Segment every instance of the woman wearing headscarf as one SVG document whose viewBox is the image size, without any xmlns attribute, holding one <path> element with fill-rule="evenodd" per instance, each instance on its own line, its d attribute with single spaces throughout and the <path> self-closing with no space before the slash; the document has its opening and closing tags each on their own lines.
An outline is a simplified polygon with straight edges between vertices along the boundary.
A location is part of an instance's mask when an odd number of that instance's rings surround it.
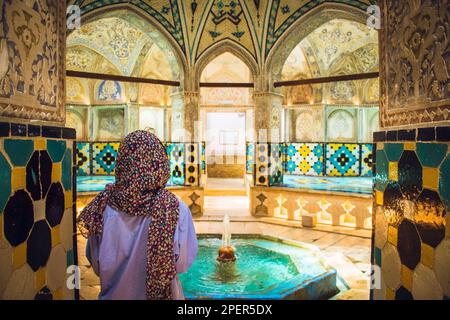
<svg viewBox="0 0 450 320">
<path fill-rule="evenodd" d="M 164 147 L 155 135 L 145 131 L 136 131 L 127 136 L 119 148 L 116 166 L 116 182 L 108 186 L 83 210 L 78 219 L 78 225 L 83 235 L 88 238 L 86 253 L 95 273 L 100 277 L 101 291 L 98 299 L 152 300 L 161 299 L 183 299 L 184 295 L 177 274 L 186 272 L 196 257 L 198 248 L 197 240 L 190 210 L 182 201 L 165 188 L 170 176 L 169 161 Z"/>
</svg>

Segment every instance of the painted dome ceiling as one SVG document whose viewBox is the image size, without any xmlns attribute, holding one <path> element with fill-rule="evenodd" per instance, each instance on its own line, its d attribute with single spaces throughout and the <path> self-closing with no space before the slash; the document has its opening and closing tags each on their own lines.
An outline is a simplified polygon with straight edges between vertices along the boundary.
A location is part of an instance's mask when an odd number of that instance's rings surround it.
<svg viewBox="0 0 450 320">
<path fill-rule="evenodd" d="M 283 68 L 282 75 L 283 80 L 298 79 L 304 77 L 321 77 L 333 75 L 377 71 L 378 67 L 378 33 L 362 24 L 348 20 L 338 19 L 333 19 L 317 28 L 298 44 L 290 54 Z"/>
<path fill-rule="evenodd" d="M 180 77 L 178 64 L 172 51 L 162 35 L 147 22 L 133 14 L 120 14 L 113 17 L 106 16 L 92 22 L 83 24 L 81 28 L 69 34 L 67 40 L 66 69 L 71 70 L 129 76 L 143 77 L 166 80 L 171 79 L 176 80 Z M 160 87 L 149 85 L 135 85 L 119 83 L 112 84 L 108 82 L 106 86 L 98 80 L 67 78 L 67 103 L 83 104 L 122 103 L 129 101 L 138 101 L 140 93 L 145 89 L 147 100 L 151 91 L 151 102 L 159 103 L 163 100 L 168 98 L 160 95 L 167 95 L 168 90 Z M 98 91 L 103 88 L 116 88 L 118 92 L 110 95 L 110 99 L 102 99 L 105 94 Z"/>
</svg>

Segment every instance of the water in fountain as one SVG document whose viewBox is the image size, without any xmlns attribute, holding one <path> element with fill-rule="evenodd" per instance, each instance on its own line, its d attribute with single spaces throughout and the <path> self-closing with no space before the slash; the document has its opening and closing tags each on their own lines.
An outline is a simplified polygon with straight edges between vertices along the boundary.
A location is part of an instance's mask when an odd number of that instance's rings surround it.
<svg viewBox="0 0 450 320">
<path fill-rule="evenodd" d="M 223 222 L 223 226 L 222 243 L 222 247 L 230 247 L 231 245 L 231 240 L 230 223 L 230 219 L 228 214 L 225 214 Z"/>
<path fill-rule="evenodd" d="M 224 231 L 223 229 L 222 240 L 222 245 L 219 250 L 217 260 L 221 262 L 232 262 L 236 260 L 235 254 L 234 253 L 235 249 L 231 246 L 231 240 L 230 219 L 227 213 L 224 217 L 223 223 Z"/>
</svg>

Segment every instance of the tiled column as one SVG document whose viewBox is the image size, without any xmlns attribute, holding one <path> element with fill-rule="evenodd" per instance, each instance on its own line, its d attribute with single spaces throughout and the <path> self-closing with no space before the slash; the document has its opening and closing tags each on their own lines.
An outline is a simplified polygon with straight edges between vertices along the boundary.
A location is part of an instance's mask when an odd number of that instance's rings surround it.
<svg viewBox="0 0 450 320">
<path fill-rule="evenodd" d="M 65 74 L 66 10 L 65 1 L 37 1 L 16 0 L 2 2 L 0 13 L 0 54 L 2 58 L 0 65 L 0 167 L 0 299 L 75 299 L 78 293 L 67 286 L 67 267 L 77 264 L 76 243 L 74 236 L 75 197 L 76 193 L 73 170 L 73 141 L 76 137 L 75 130 L 63 128 L 65 119 L 65 97 L 64 86 Z M 40 123 L 52 123 L 48 125 L 30 124 L 30 120 Z"/>
<path fill-rule="evenodd" d="M 255 154 L 254 184 L 257 186 L 277 186 L 282 184 L 282 174 L 283 176 L 281 145 L 282 139 L 281 135 L 282 117 L 282 96 L 271 92 L 254 92 L 255 112 L 255 124 L 254 126 L 256 135 Z"/>
<path fill-rule="evenodd" d="M 449 36 L 446 17 L 441 13 L 446 11 L 447 2 L 438 0 L 433 2 L 406 0 L 401 2 L 384 0 L 378 2 L 381 6 L 382 20 L 380 35 L 380 88 L 381 96 L 380 117 L 382 129 L 373 135 L 376 143 L 374 204 L 373 215 L 374 235 L 372 247 L 372 263 L 379 267 L 380 273 L 376 272 L 375 276 L 381 287 L 372 289 L 371 296 L 375 299 L 441 299 L 450 297 L 450 231 L 449 227 L 450 197 L 450 133 L 449 104 L 450 100 L 448 66 L 449 50 L 447 44 Z M 404 38 L 409 34 L 415 35 L 411 39 Z"/>
</svg>

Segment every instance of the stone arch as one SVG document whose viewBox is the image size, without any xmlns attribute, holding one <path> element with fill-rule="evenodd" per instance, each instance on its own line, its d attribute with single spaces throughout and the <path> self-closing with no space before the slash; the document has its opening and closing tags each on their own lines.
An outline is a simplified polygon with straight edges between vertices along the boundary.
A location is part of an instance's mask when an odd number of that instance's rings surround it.
<svg viewBox="0 0 450 320">
<path fill-rule="evenodd" d="M 172 65 L 177 66 L 178 75 L 174 74 L 174 78 L 178 78 L 180 81 L 180 90 L 184 87 L 185 76 L 188 69 L 188 63 L 182 49 L 169 32 L 162 27 L 155 19 L 132 4 L 127 3 L 123 4 L 117 4 L 95 10 L 81 16 L 81 23 L 87 23 L 106 18 L 114 17 L 126 20 L 135 27 L 145 32 L 148 37 L 157 45 L 165 44 L 163 50 L 169 49 L 173 54 L 173 56 L 169 55 L 168 58 Z M 155 29 L 154 32 L 151 32 L 138 22 L 141 21 L 146 22 L 150 26 Z M 75 30 L 68 30 L 67 35 L 68 36 Z M 137 19 L 129 19 L 130 16 Z"/>
<path fill-rule="evenodd" d="M 194 82 L 192 87 L 199 91 L 200 78 L 203 71 L 208 64 L 216 58 L 222 54 L 228 52 L 232 54 L 241 60 L 250 70 L 250 71 L 254 81 L 259 73 L 259 68 L 257 63 L 253 56 L 245 49 L 231 41 L 226 39 L 215 44 L 209 48 L 200 56 L 195 65 Z"/>
<path fill-rule="evenodd" d="M 273 88 L 273 82 L 281 80 L 281 73 L 285 62 L 294 48 L 313 31 L 328 21 L 335 19 L 345 19 L 361 23 L 365 23 L 367 19 L 365 12 L 361 10 L 345 4 L 333 3 L 324 3 L 311 10 L 297 20 L 277 41 L 266 58 L 265 69 L 268 79 L 269 89 L 275 91 L 280 91 Z"/>
</svg>

